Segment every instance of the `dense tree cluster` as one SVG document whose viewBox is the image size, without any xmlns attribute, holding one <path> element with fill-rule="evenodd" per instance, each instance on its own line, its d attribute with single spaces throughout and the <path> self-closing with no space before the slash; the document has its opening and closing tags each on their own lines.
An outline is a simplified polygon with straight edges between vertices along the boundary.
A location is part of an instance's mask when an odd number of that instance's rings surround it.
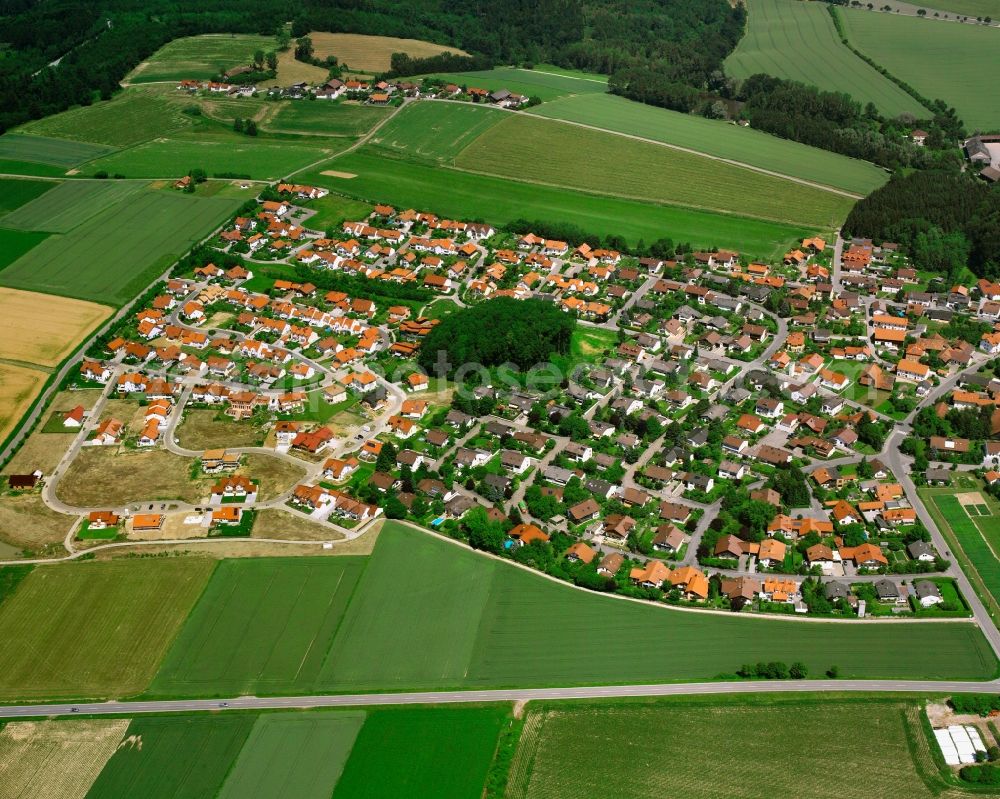
<svg viewBox="0 0 1000 799">
<path fill-rule="evenodd" d="M 552 303 L 540 300 L 519 301 L 509 298 L 498 298 L 457 312 L 447 317 L 428 334 L 420 350 L 420 363 L 428 372 L 453 374 L 462 364 L 480 364 L 491 367 L 510 362 L 523 371 L 547 361 L 552 354 L 567 355 L 575 320 Z"/>
</svg>

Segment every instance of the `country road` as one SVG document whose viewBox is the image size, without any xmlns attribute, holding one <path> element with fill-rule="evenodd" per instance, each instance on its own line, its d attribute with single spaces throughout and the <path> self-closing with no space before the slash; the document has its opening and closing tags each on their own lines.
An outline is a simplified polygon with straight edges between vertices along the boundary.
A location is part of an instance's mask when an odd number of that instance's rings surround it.
<svg viewBox="0 0 1000 799">
<path fill-rule="evenodd" d="M 976 692 L 997 693 L 1000 689 L 1000 682 L 833 680 L 751 681 L 546 688 L 469 690 L 303 696 L 273 697 L 256 697 L 250 696 L 216 699 L 192 699 L 148 701 L 122 701 L 0 706 L 0 718 L 14 718 L 60 716 L 72 714 L 95 715 L 122 715 L 239 710 L 301 709 L 391 705 L 414 705 L 536 701 L 736 694 L 841 692 L 935 693 Z"/>
</svg>

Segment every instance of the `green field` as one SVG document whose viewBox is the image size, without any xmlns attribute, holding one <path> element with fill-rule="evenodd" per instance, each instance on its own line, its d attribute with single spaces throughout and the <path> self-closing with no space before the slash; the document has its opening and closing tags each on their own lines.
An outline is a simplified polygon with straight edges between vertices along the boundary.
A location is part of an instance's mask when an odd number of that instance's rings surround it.
<svg viewBox="0 0 1000 799">
<path fill-rule="evenodd" d="M 952 16 L 964 15 L 974 18 L 991 16 L 995 24 L 1000 15 L 1000 0 L 934 0 L 933 4 L 927 8 L 934 9 L 939 9 L 944 12 L 949 12 Z M 948 18 L 949 13 L 944 13 L 943 17 Z"/>
<path fill-rule="evenodd" d="M 309 228 L 320 230 L 329 230 L 340 225 L 344 221 L 353 221 L 365 218 L 373 211 L 372 204 L 355 200 L 331 193 L 322 198 L 308 202 L 308 208 L 316 212 L 306 223 Z"/>
<path fill-rule="evenodd" d="M 134 297 L 191 245 L 204 237 L 237 208 L 239 199 L 216 197 L 194 197 L 169 190 L 148 189 L 131 196 L 128 203 L 110 205 L 89 219 L 87 224 L 66 234 L 50 236 L 0 273 L 0 285 L 121 305 Z"/>
<path fill-rule="evenodd" d="M 182 106 L 170 98 L 142 89 L 128 89 L 110 100 L 98 102 L 90 106 L 76 108 L 29 123 L 19 128 L 19 132 L 120 147 L 131 146 L 193 125 L 193 119 L 181 112 Z"/>
<path fill-rule="evenodd" d="M 33 135 L 6 133 L 0 137 L 0 159 L 11 162 L 30 162 L 64 168 L 56 174 L 63 174 L 66 170 L 79 164 L 110 152 L 113 148 L 76 141 L 69 141 Z"/>
<path fill-rule="evenodd" d="M 564 72 L 560 74 L 550 71 L 545 72 L 506 67 L 500 67 L 492 70 L 460 73 L 448 73 L 435 76 L 447 82 L 462 86 L 481 88 L 492 91 L 506 88 L 511 92 L 531 97 L 536 96 L 545 101 L 578 94 L 592 94 L 607 92 L 607 83 L 590 77 L 583 77 L 578 73 Z"/>
<path fill-rule="evenodd" d="M 512 115 L 490 106 L 451 103 L 422 102 L 405 107 L 371 139 L 369 143 L 383 149 L 407 156 L 453 163 L 456 156 L 466 147 L 473 143 L 480 134 Z"/>
<path fill-rule="evenodd" d="M 566 98 L 532 108 L 527 113 L 575 122 L 686 148 L 808 181 L 865 195 L 885 183 L 888 177 L 886 172 L 873 164 L 770 135 L 753 129 L 635 102 L 610 94 Z"/>
<path fill-rule="evenodd" d="M 456 165 L 461 168 L 511 178 L 645 201 L 652 201 L 770 220 L 804 227 L 833 228 L 842 224 L 855 200 L 835 193 L 727 164 L 718 160 L 612 134 L 528 116 L 510 115 L 489 129 L 458 154 Z M 580 153 L 587 153 L 587 169 L 580 169 Z"/>
<path fill-rule="evenodd" d="M 18 179 L 8 179 L 0 178 L 0 219 L 4 212 L 12 211 L 30 202 L 60 184 L 50 181 L 38 181 Z"/>
<path fill-rule="evenodd" d="M 49 234 L 38 232 L 30 232 L 0 228 L 0 271 L 20 258 L 47 238 Z"/>
<path fill-rule="evenodd" d="M 1000 128 L 1000 83 L 993 79 L 1000 71 L 1000 30 L 990 27 L 938 22 L 914 17 L 846 9 L 841 15 L 850 43 L 896 77 L 908 83 L 928 99 L 941 99 L 954 108 L 969 130 L 995 130 Z"/>
<path fill-rule="evenodd" d="M 365 133 L 388 116 L 394 109 L 385 107 L 322 101 L 289 101 L 282 103 L 276 115 L 267 122 L 266 128 L 270 130 L 295 133 L 320 133 L 332 136 L 358 136 Z"/>
<path fill-rule="evenodd" d="M 893 117 L 907 112 L 918 117 L 927 111 L 913 98 L 856 56 L 841 42 L 825 3 L 808 0 L 748 0 L 748 29 L 735 50 L 726 60 L 725 67 L 728 74 L 741 79 L 757 73 L 763 73 L 812 85 L 827 91 L 845 92 L 861 103 L 873 102 L 883 114 Z"/>
<path fill-rule="evenodd" d="M 0 159 L 0 174 L 11 175 L 18 175 L 44 177 L 60 177 L 66 175 L 66 169 L 62 167 L 58 167 L 46 164 L 36 163 L 27 161 L 6 159 Z"/>
<path fill-rule="evenodd" d="M 210 560 L 190 559 L 125 560 L 42 567 L 31 572 L 0 608 L 0 697 L 25 701 L 62 698 L 127 696 L 145 688 L 174 635 L 195 602 L 214 566 Z"/>
<path fill-rule="evenodd" d="M 218 797 L 222 799 L 268 799 L 280 797 L 294 797 L 298 799 L 329 799 L 348 759 L 358 733 L 365 721 L 365 712 L 350 711 L 334 713 L 307 713 L 295 712 L 263 714 L 258 718 Z"/>
<path fill-rule="evenodd" d="M 988 545 L 986 539 L 977 526 L 963 509 L 957 498 L 949 494 L 934 495 L 934 503 L 958 540 L 963 550 L 970 560 L 982 579 L 987 589 L 996 601 L 1000 603 L 1000 562 Z"/>
<path fill-rule="evenodd" d="M 698 247 L 733 248 L 757 258 L 779 257 L 794 242 L 819 230 L 677 207 L 599 196 L 558 188 L 530 184 L 379 156 L 376 150 L 363 148 L 296 176 L 296 180 L 325 186 L 338 193 L 370 202 L 386 202 L 401 208 L 411 207 L 457 218 L 481 218 L 500 225 L 518 219 L 574 224 L 592 236 L 621 235 L 633 245 L 641 238 L 649 242 L 667 236 L 678 242 L 692 242 Z M 327 169 L 355 174 L 356 178 L 344 179 L 320 174 Z"/>
<path fill-rule="evenodd" d="M 245 693 L 300 693 L 314 689 L 346 607 L 367 559 L 345 558 L 232 559 L 221 564 L 164 661 L 150 689 L 152 694 L 178 696 L 206 694 L 231 695 Z"/>
<path fill-rule="evenodd" d="M 488 707 L 417 707 L 371 710 L 358 736 L 342 776 L 333 793 L 333 799 L 382 799 L 388 797 L 412 799 L 468 799 L 480 797 L 506 715 L 506 708 L 492 706 Z"/>
<path fill-rule="evenodd" d="M 145 83 L 163 81 L 174 82 L 184 79 L 208 79 L 227 69 L 248 64 L 257 50 L 270 51 L 275 49 L 274 37 L 242 34 L 210 34 L 177 39 L 164 46 L 146 61 L 140 64 L 126 79 L 129 83 Z"/>
<path fill-rule="evenodd" d="M 133 719 L 123 741 L 87 794 L 87 799 L 199 799 L 216 796 L 255 724 L 256 716 L 251 714 L 176 716 Z"/>
<path fill-rule="evenodd" d="M 148 142 L 88 164 L 88 171 L 104 170 L 111 174 L 119 173 L 131 178 L 175 178 L 188 173 L 191 169 L 201 168 L 209 175 L 230 174 L 257 179 L 273 180 L 328 156 L 334 155 L 351 144 L 349 139 L 317 139 L 306 143 L 255 138 L 230 134 L 192 138 L 169 138 Z"/>
<path fill-rule="evenodd" d="M 780 795 L 808 799 L 935 797 L 947 786 L 937 773 L 929 742 L 923 729 L 919 701 L 880 697 L 773 697 L 686 698 L 657 701 L 530 706 L 508 785 L 507 799 L 568 799 L 594 795 L 593 786 L 601 785 L 600 797 L 637 799 L 682 796 L 686 799 L 769 799 Z M 863 730 L 868 738 L 860 747 L 856 734 Z M 954 790 L 949 796 L 967 795 Z"/>
<path fill-rule="evenodd" d="M 31 231 L 42 231 L 54 233 L 66 233 L 143 188 L 143 183 L 134 181 L 105 181 L 79 180 L 47 185 L 56 187 L 4 217 L 0 223 L 9 228 Z"/>
</svg>

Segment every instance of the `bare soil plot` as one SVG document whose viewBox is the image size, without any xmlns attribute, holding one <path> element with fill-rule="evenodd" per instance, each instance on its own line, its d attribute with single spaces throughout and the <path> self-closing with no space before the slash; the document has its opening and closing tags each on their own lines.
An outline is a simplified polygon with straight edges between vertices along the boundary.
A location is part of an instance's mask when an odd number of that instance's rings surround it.
<svg viewBox="0 0 1000 799">
<path fill-rule="evenodd" d="M 191 514 L 183 513 L 167 514 L 160 529 L 136 532 L 128 524 L 127 536 L 128 540 L 143 541 L 165 541 L 172 540 L 206 538 L 211 528 L 198 524 L 185 524 L 185 520 Z"/>
<path fill-rule="evenodd" d="M 249 421 L 236 422 L 215 409 L 185 409 L 182 423 L 175 429 L 180 447 L 196 450 L 229 447 L 258 446 L 262 444 L 265 435 L 264 431 Z"/>
<path fill-rule="evenodd" d="M 255 453 L 245 454 L 238 473 L 246 475 L 258 481 L 259 491 L 258 500 L 265 500 L 271 499 L 291 489 L 306 477 L 306 466 L 300 466 L 284 458 Z"/>
<path fill-rule="evenodd" d="M 82 507 L 112 507 L 140 501 L 163 501 L 176 500 L 194 503 L 200 503 L 207 493 L 209 479 L 191 480 L 191 460 L 159 449 L 132 451 L 122 450 L 116 447 L 84 447 L 62 477 L 56 490 L 59 499 L 71 505 Z"/>
<path fill-rule="evenodd" d="M 0 495 L 0 540 L 17 547 L 37 551 L 47 546 L 60 545 L 76 520 L 74 517 L 58 513 L 48 508 L 39 493 L 25 493 Z"/>
<path fill-rule="evenodd" d="M 48 377 L 46 373 L 38 370 L 0 362 L 0 441 L 5 440 L 31 405 Z"/>
<path fill-rule="evenodd" d="M 63 721 L 20 721 L 7 723 L 0 731 L 0 799 L 19 799 L 26 796 L 35 799 L 83 799 L 109 759 L 113 755 L 129 724 L 129 719 L 95 719 Z"/>
<path fill-rule="evenodd" d="M 314 46 L 314 55 L 322 60 L 331 55 L 336 56 L 340 64 L 347 66 L 353 70 L 361 70 L 367 72 L 384 72 L 390 68 L 391 57 L 392 53 L 403 52 L 414 58 L 430 57 L 445 52 L 461 55 L 468 55 L 464 51 L 444 45 L 413 39 L 344 33 L 313 32 L 309 34 Z"/>
<path fill-rule="evenodd" d="M 259 511 L 252 533 L 253 537 L 289 540 L 316 541 L 336 541 L 343 538 L 342 534 L 320 523 L 277 509 L 266 509 Z M 362 536 L 374 540 L 377 534 Z M 368 553 L 353 551 L 345 554 L 366 554 Z M 342 546 L 337 544 L 336 551 L 343 552 Z"/>
<path fill-rule="evenodd" d="M 42 294 L 34 292 L 0 287 L 0 358 L 51 367 L 56 366 L 74 350 L 79 343 L 112 312 L 109 307 L 92 302 Z"/>
</svg>

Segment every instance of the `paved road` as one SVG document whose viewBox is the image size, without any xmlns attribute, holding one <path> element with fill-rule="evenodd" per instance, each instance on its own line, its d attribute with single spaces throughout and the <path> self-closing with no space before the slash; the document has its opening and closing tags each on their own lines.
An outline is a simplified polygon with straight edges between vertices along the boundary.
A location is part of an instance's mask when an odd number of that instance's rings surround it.
<svg viewBox="0 0 1000 799">
<path fill-rule="evenodd" d="M 240 710 L 331 708 L 382 705 L 411 705 L 643 697 L 687 696 L 694 695 L 823 692 L 901 692 L 945 694 L 959 692 L 997 692 L 1000 686 L 997 682 L 830 680 L 796 681 L 753 681 L 519 689 L 480 690 L 278 697 L 240 697 L 217 699 L 78 703 L 0 706 L 0 718 L 13 718 L 68 715 L 72 713 L 99 715 Z"/>
</svg>

